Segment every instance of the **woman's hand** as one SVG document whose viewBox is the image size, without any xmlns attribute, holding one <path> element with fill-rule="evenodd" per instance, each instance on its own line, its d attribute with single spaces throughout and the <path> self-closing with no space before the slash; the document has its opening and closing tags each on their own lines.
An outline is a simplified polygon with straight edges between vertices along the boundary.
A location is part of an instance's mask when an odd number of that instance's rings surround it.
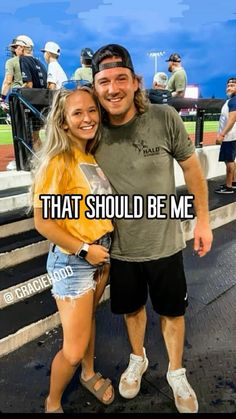
<svg viewBox="0 0 236 419">
<path fill-rule="evenodd" d="M 95 244 L 91 244 L 89 247 L 87 255 L 85 259 L 92 265 L 97 265 L 105 263 L 109 261 L 110 256 L 108 251 L 107 248 L 101 245 Z"/>
</svg>

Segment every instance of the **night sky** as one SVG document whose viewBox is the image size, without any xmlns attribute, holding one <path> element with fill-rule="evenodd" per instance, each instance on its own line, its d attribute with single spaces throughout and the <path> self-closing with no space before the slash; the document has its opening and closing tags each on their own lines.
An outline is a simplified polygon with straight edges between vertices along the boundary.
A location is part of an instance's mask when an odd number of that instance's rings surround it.
<svg viewBox="0 0 236 419">
<path fill-rule="evenodd" d="M 34 42 L 34 55 L 43 60 L 43 55 L 40 51 L 48 40 L 56 42 L 61 46 L 61 56 L 59 60 L 69 78 L 80 64 L 80 50 L 84 47 L 89 47 L 95 50 L 108 43 L 119 43 L 129 49 L 135 66 L 136 73 L 144 76 L 145 88 L 151 87 L 155 67 L 155 59 L 149 56 L 150 52 L 165 51 L 165 54 L 157 59 L 157 70 L 167 72 L 167 65 L 165 61 L 171 53 L 178 52 L 182 58 L 182 64 L 187 72 L 189 84 L 198 84 L 203 97 L 214 97 L 225 98 L 225 83 L 229 77 L 236 74 L 236 0 L 167 0 L 67 0 L 6 0 L 0 7 L 1 29 L 0 66 L 0 84 L 4 75 L 4 64 L 7 57 L 6 48 L 15 36 L 22 34 L 30 36 Z"/>
</svg>

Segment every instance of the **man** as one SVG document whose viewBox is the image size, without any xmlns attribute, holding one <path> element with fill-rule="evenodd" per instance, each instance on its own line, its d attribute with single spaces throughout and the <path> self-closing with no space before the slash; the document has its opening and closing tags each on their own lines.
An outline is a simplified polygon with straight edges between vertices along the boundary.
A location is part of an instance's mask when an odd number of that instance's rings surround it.
<svg viewBox="0 0 236 419">
<path fill-rule="evenodd" d="M 91 61 L 92 63 L 93 51 L 89 48 L 83 48 L 81 51 L 80 57 L 81 65 L 83 67 L 80 67 L 76 70 L 74 74 L 73 79 L 78 80 L 88 81 L 88 82 L 92 83 L 93 79 L 92 74 Z"/>
<path fill-rule="evenodd" d="M 154 75 L 153 82 L 153 88 L 147 91 L 148 96 L 151 103 L 164 104 L 165 104 L 169 103 L 172 96 L 170 92 L 167 88 L 168 80 L 168 76 L 163 72 L 158 72 Z"/>
<path fill-rule="evenodd" d="M 33 56 L 33 49 L 34 45 L 32 39 L 28 37 L 28 39 L 23 47 L 23 54 L 20 58 L 20 64 L 22 76 L 23 83 L 23 87 L 32 88 L 47 88 L 47 72 L 45 67 L 43 63 L 38 59 Z"/>
<path fill-rule="evenodd" d="M 20 65 L 22 76 L 23 84 L 22 88 L 47 88 L 47 72 L 45 67 L 43 63 L 38 59 L 33 56 L 33 49 L 34 45 L 32 39 L 28 38 L 23 48 L 23 54 L 20 58 Z M 40 137 L 40 129 L 44 124 L 37 118 L 33 116 L 32 119 L 32 144 L 34 151 L 38 151 L 41 147 L 42 143 Z M 40 112 L 41 107 L 36 107 Z"/>
<path fill-rule="evenodd" d="M 44 48 L 40 50 L 45 53 L 44 54 L 44 58 L 47 64 L 48 64 L 47 79 L 47 87 L 53 90 L 62 88 L 63 82 L 67 82 L 67 78 L 66 74 L 61 66 L 58 61 L 59 56 L 61 51 L 60 46 L 56 43 L 51 41 L 46 43 Z"/>
<path fill-rule="evenodd" d="M 16 37 L 8 47 L 12 53 L 13 57 L 6 61 L 5 68 L 5 75 L 2 86 L 1 92 L 0 105 L 5 112 L 7 113 L 9 109 L 8 101 L 7 101 L 9 93 L 14 89 L 20 88 L 23 86 L 22 73 L 21 75 L 20 61 L 19 61 L 24 52 L 24 46 L 29 42 L 31 42 L 31 40 L 28 36 L 24 35 L 20 35 Z M 7 170 L 16 170 L 16 164 L 15 160 L 9 162 L 7 166 Z M 9 120 L 11 121 L 10 115 Z"/>
<path fill-rule="evenodd" d="M 19 62 L 19 58 L 23 53 L 24 39 L 24 35 L 23 38 L 17 39 L 13 39 L 12 44 L 10 44 L 8 48 L 9 48 L 13 56 L 13 57 L 7 60 L 5 64 L 5 76 L 2 84 L 0 102 L 1 102 L 1 106 L 6 112 L 8 109 L 8 105 L 6 101 L 8 95 L 13 88 L 20 88 L 23 83 L 22 79 L 20 66 Z"/>
<path fill-rule="evenodd" d="M 179 54 L 178 53 L 175 53 L 171 54 L 168 60 L 165 61 L 169 63 L 168 67 L 168 71 L 172 73 L 171 77 L 169 79 L 167 88 L 171 93 L 173 97 L 184 97 L 185 92 L 187 83 L 187 76 L 185 71 L 181 64 L 181 58 Z"/>
<path fill-rule="evenodd" d="M 134 194 L 143 196 L 144 202 L 150 194 L 170 196 L 175 193 L 174 170 L 174 158 L 178 161 L 183 170 L 189 192 L 195 195 L 195 206 L 197 218 L 194 234 L 194 248 L 202 258 L 211 248 L 212 236 L 209 221 L 207 185 L 192 143 L 189 139 L 183 123 L 175 109 L 168 106 L 147 104 L 144 100 L 140 77 L 135 74 L 131 58 L 127 50 L 120 45 L 110 44 L 99 49 L 94 55 L 92 63 L 95 90 L 105 114 L 101 142 L 96 153 L 96 159 L 111 183 L 114 193 L 128 195 L 131 201 Z M 110 277 L 111 289 L 111 310 L 117 314 L 124 314 L 132 350 L 128 367 L 121 377 L 119 391 L 124 398 L 134 398 L 140 390 L 141 379 L 148 366 L 148 360 L 143 346 L 146 326 L 146 313 L 145 306 L 148 294 L 148 287 L 154 310 L 161 316 L 161 326 L 169 358 L 169 365 L 167 379 L 174 393 L 176 407 L 180 413 L 197 412 L 198 406 L 196 395 L 187 380 L 182 363 L 184 340 L 184 315 L 187 304 L 187 292 L 183 266 L 182 250 L 185 246 L 180 220 L 151 218 L 144 217 L 137 219 L 115 219 L 116 226 L 111 255 L 112 260 Z"/>
<path fill-rule="evenodd" d="M 231 194 L 235 192 L 236 188 L 236 165 L 235 161 L 236 155 L 236 77 L 232 77 L 227 81 L 226 92 L 229 98 L 223 106 L 221 112 L 219 124 L 219 131 L 217 137 L 216 144 L 221 144 L 219 157 L 219 161 L 225 162 L 226 166 L 226 184 L 221 186 L 215 190 L 216 193 L 221 194 Z"/>
</svg>

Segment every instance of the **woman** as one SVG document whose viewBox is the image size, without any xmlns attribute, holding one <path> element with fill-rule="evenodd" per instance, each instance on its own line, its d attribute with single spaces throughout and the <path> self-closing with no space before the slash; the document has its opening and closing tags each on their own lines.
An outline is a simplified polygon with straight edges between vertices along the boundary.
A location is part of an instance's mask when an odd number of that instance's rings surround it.
<svg viewBox="0 0 236 419">
<path fill-rule="evenodd" d="M 35 180 L 33 186 L 35 228 L 52 243 L 50 249 L 47 262 L 47 269 L 52 278 L 52 293 L 55 298 L 60 316 L 63 332 L 63 346 L 52 361 L 49 394 L 45 402 L 45 412 L 62 412 L 61 400 L 64 390 L 71 380 L 79 364 L 82 363 L 80 382 L 104 404 L 110 404 L 114 398 L 114 391 L 109 379 L 104 380 L 99 373 L 95 374 L 93 366 L 95 331 L 94 311 L 103 293 L 109 275 L 109 257 L 110 235 L 113 230 L 111 219 L 86 219 L 86 196 L 92 193 L 89 181 L 95 174 L 98 166 L 92 154 L 99 139 L 100 112 L 98 102 L 89 87 L 83 86 L 74 91 L 61 90 L 56 93 L 46 127 L 46 140 L 40 154 L 40 158 L 35 171 Z M 53 195 L 61 199 L 61 219 L 43 218 L 43 209 L 41 195 Z M 63 199 L 67 196 L 68 207 L 68 196 L 82 195 L 79 201 L 71 201 L 72 212 L 80 214 L 78 219 L 63 214 Z M 57 275 L 64 270 L 69 275 Z M 79 210 L 74 205 L 79 205 Z M 54 208 L 50 208 L 51 214 Z"/>
</svg>

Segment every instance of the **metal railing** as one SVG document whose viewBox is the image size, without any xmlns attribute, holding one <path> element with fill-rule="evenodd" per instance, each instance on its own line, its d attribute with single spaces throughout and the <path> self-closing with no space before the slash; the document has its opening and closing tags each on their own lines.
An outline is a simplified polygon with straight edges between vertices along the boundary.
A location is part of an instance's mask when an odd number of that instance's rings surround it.
<svg viewBox="0 0 236 419">
<path fill-rule="evenodd" d="M 37 118 L 41 123 L 45 122 L 45 109 L 49 111 L 55 91 L 47 89 L 20 89 L 16 92 L 12 92 L 9 96 L 9 108 L 11 119 L 13 140 L 17 170 L 30 170 L 30 160 L 34 154 L 32 143 L 32 117 Z M 174 107 L 177 111 L 181 111 L 181 109 L 187 109 L 196 110 L 195 145 L 197 147 L 202 147 L 204 130 L 205 115 L 208 114 L 220 113 L 222 107 L 225 102 L 225 99 L 198 99 L 176 98 L 172 98 L 170 105 Z"/>
</svg>

